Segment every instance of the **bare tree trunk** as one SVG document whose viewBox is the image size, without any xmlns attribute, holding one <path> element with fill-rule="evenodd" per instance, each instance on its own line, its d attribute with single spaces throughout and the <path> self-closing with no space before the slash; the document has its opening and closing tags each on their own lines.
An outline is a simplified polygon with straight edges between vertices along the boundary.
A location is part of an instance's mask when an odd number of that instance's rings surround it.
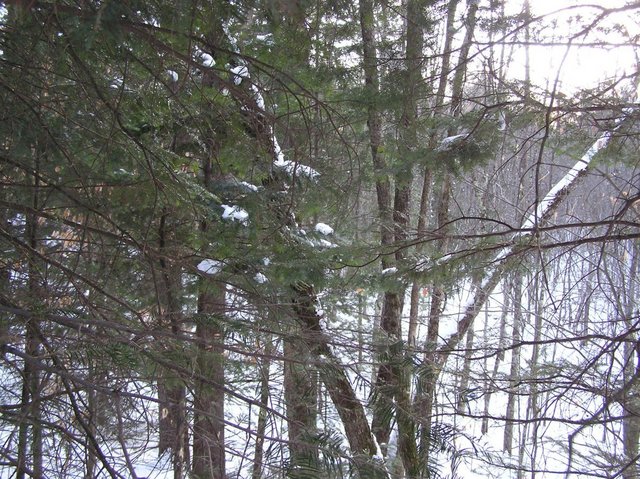
<svg viewBox="0 0 640 479">
<path fill-rule="evenodd" d="M 387 174 L 387 166 L 382 153 L 382 119 L 377 103 L 379 99 L 379 78 L 375 37 L 375 23 L 374 4 L 373 0 L 359 0 L 359 11 L 363 45 L 363 66 L 367 96 L 370 100 L 368 107 L 368 115 L 367 122 L 369 133 L 369 139 L 373 166 L 376 179 L 376 190 L 381 239 L 383 250 L 393 244 L 393 236 L 390 191 L 391 187 Z M 389 267 L 388 257 L 383 255 L 382 260 L 383 269 Z"/>
<path fill-rule="evenodd" d="M 375 23 L 374 4 L 372 0 L 359 0 L 360 20 L 363 43 L 363 66 L 365 77 L 365 83 L 371 102 L 368 107 L 368 120 L 369 138 L 373 165 L 376 176 L 376 188 L 382 250 L 383 248 L 382 265 L 384 270 L 393 264 L 391 256 L 385 254 L 394 241 L 393 218 L 391 210 L 390 190 L 391 186 L 386 170 L 386 164 L 382 155 L 382 128 L 380 111 L 376 103 L 379 101 L 379 77 L 375 39 Z M 393 374 L 391 366 L 388 361 L 379 367 L 376 377 L 373 398 L 374 416 L 372 422 L 372 430 L 385 455 L 389 438 L 393 404 L 392 400 L 394 385 L 392 381 Z M 399 340 L 399 318 L 402 307 L 402 300 L 399 293 L 392 291 L 385 291 L 380 322 L 381 328 L 389 337 L 387 342 L 391 344 Z"/>
<path fill-rule="evenodd" d="M 271 334 L 267 334 L 264 340 L 264 355 L 260 365 L 260 407 L 256 432 L 254 459 L 252 471 L 252 479 L 261 479 L 264 459 L 264 443 L 266 432 L 269 398 L 270 370 L 272 349 L 271 345 L 272 339 Z"/>
<path fill-rule="evenodd" d="M 432 288 L 432 297 L 424 360 L 424 372 L 419 379 L 419 385 L 416 393 L 422 425 L 419 432 L 420 440 L 420 454 L 427 463 L 431 439 L 431 419 L 435 396 L 436 379 L 439 373 L 435 352 L 437 344 L 440 319 L 444 306 L 445 291 L 435 283 Z M 462 44 L 452 84 L 452 99 L 450 107 L 451 115 L 459 116 L 462 100 L 464 79 L 466 74 L 468 57 L 475 28 L 478 5 L 477 1 L 473 0 L 469 2 L 466 20 L 466 28 L 465 37 Z M 440 192 L 436 215 L 438 231 L 443 235 L 447 235 L 448 213 L 452 187 L 451 173 L 445 172 Z M 440 251 L 445 252 L 448 246 L 448 242 L 446 238 L 439 243 Z M 449 136 L 455 132 L 449 131 Z"/>
<path fill-rule="evenodd" d="M 540 285 L 540 273 L 537 273 L 534 278 L 533 295 L 530 296 L 530 301 L 533 297 L 533 305 L 529 308 L 533 313 L 535 318 L 534 323 L 534 331 L 533 346 L 531 360 L 531 382 L 528 400 L 528 419 L 533 420 L 531 431 L 532 452 L 531 453 L 531 479 L 535 479 L 535 466 L 537 454 L 537 434 L 540 426 L 540 422 L 536 420 L 539 415 L 539 391 L 537 383 L 539 366 L 540 348 L 540 343 L 542 336 L 542 325 L 543 311 L 544 289 Z"/>
<path fill-rule="evenodd" d="M 623 479 L 637 479 L 640 475 L 640 465 L 638 461 L 640 434 L 640 387 L 637 383 L 637 377 L 640 372 L 640 347 L 636 341 L 632 342 L 626 341 L 623 348 L 625 361 L 623 370 L 624 384 L 629 386 L 623 395 L 622 404 L 625 414 L 623 421 L 623 442 L 625 459 L 628 467 L 622 472 Z M 636 307 L 638 270 L 640 263 L 640 253 L 638 243 L 633 243 L 626 290 L 624 294 L 624 318 L 628 328 L 633 328 L 634 307 Z"/>
<path fill-rule="evenodd" d="M 435 355 L 438 343 L 440 319 L 445 305 L 445 292 L 443 288 L 434 283 L 432 290 L 427 333 L 425 344 L 423 360 L 423 368 L 418 378 L 418 385 L 416 393 L 416 403 L 417 411 L 421 419 L 421 427 L 419 433 L 419 446 L 420 454 L 424 459 L 425 467 L 427 462 L 431 443 L 431 418 L 434 405 L 436 384 L 436 380 L 439 373 Z M 437 210 L 437 221 L 440 230 L 444 229 L 448 219 L 448 215 L 450 192 L 450 176 L 446 175 L 442 187 Z M 446 240 L 441 240 L 438 246 L 443 252 L 448 244 Z"/>
<path fill-rule="evenodd" d="M 506 342 L 506 324 L 509 307 L 509 296 L 505 294 L 505 303 L 503 304 L 500 322 L 499 337 L 495 360 L 491 375 L 485 384 L 483 418 L 481 428 L 481 433 L 485 435 L 488 431 L 488 428 L 490 401 L 496 382 L 501 361 L 504 359 L 504 349 Z M 485 343 L 489 343 L 489 341 L 485 339 Z"/>
<path fill-rule="evenodd" d="M 464 414 L 469 400 L 469 392 L 471 368 L 471 361 L 474 344 L 474 330 L 472 326 L 467 333 L 467 337 L 465 346 L 464 359 L 458 391 L 458 396 L 457 407 L 456 407 L 458 414 Z"/>
<path fill-rule="evenodd" d="M 522 303 L 521 299 L 522 291 L 522 277 L 520 273 L 516 271 L 513 279 L 511 292 L 513 300 L 513 320 L 511 350 L 511 358 L 508 393 L 507 404 L 505 416 L 506 421 L 503 440 L 503 450 L 511 455 L 513 447 L 514 423 L 516 406 L 516 402 L 519 395 L 520 373 L 520 350 L 522 319 Z"/>
<path fill-rule="evenodd" d="M 27 318 L 25 330 L 25 351 L 26 357 L 23 368 L 23 379 L 21 401 L 21 421 L 19 426 L 18 443 L 18 450 L 17 479 L 25 479 L 29 465 L 29 456 L 31 460 L 29 476 L 35 479 L 43 478 L 43 452 L 41 420 L 40 383 L 40 372 L 37 366 L 39 358 L 42 354 L 39 319 L 37 315 Z M 32 204 L 33 212 L 27 214 L 25 233 L 27 242 L 30 248 L 27 259 L 28 265 L 28 287 L 34 310 L 39 309 L 44 287 L 42 283 L 43 279 L 36 258 L 36 252 L 38 248 L 38 219 L 36 213 L 40 208 L 39 199 L 40 153 L 39 148 L 34 147 L 34 166 Z"/>
<path fill-rule="evenodd" d="M 288 428 L 290 461 L 288 476 L 295 479 L 306 477 L 319 473 L 319 458 L 317 445 L 312 444 L 316 436 L 317 406 L 317 380 L 312 361 L 310 361 L 308 349 L 296 337 L 284 339 L 284 395 Z"/>
<path fill-rule="evenodd" d="M 385 291 L 381 319 L 381 327 L 387 338 L 375 385 L 372 429 L 380 446 L 388 444 L 391 432 L 391 421 L 394 409 L 398 421 L 399 437 L 399 453 L 408 477 L 415 477 L 418 471 L 417 451 L 415 445 L 415 426 L 412 416 L 409 391 L 410 381 L 410 372 L 406 370 L 401 331 L 401 318 L 404 300 L 404 288 L 399 286 L 395 289 Z M 424 35 L 426 1 L 422 0 L 409 0 L 407 4 L 406 57 L 406 75 L 404 80 L 403 109 L 399 130 L 400 138 L 399 150 L 405 166 L 396 173 L 394 203 L 392 216 L 396 263 L 401 263 L 406 254 L 402 243 L 406 240 L 409 223 L 411 186 L 413 177 L 411 156 L 417 146 L 417 135 L 416 128 L 418 92 L 421 84 L 422 54 Z M 371 51 L 375 48 L 372 37 L 372 22 L 366 23 L 373 13 L 370 2 L 361 1 L 361 21 L 364 43 Z M 365 59 L 365 73 L 368 78 L 377 78 L 377 66 L 367 64 Z M 385 219 L 387 206 L 379 194 L 378 199 L 380 218 Z M 371 128 L 371 119 L 378 113 L 370 110 L 370 133 L 373 146 L 375 135 Z M 389 239 L 383 232 L 382 243 L 383 248 L 389 244 Z M 379 179 L 382 191 L 388 184 Z"/>
<path fill-rule="evenodd" d="M 196 479 L 225 479 L 225 451 L 224 402 L 224 331 L 223 322 L 226 311 L 226 284 L 217 283 L 208 278 L 200 281 L 200 289 L 198 299 L 198 321 L 196 327 L 196 334 L 198 341 L 198 350 L 196 362 L 197 378 L 193 395 L 194 412 L 192 473 Z M 210 187 L 212 173 L 211 158 L 207 158 L 203 165 L 205 188 Z M 203 222 L 202 229 L 206 232 L 207 224 Z"/>
<path fill-rule="evenodd" d="M 179 374 L 174 370 L 164 367 L 158 380 L 159 418 L 159 454 L 170 451 L 174 470 L 174 479 L 182 479 L 185 475 L 189 460 L 188 431 L 186 413 L 186 394 L 185 387 Z M 172 236 L 169 213 L 165 209 L 160 220 L 159 233 L 160 273 L 161 277 L 158 283 L 159 320 L 170 328 L 172 335 L 179 335 L 182 315 L 180 303 L 178 299 L 180 284 L 179 278 L 180 270 L 171 265 L 170 237 Z M 170 342 L 169 349 L 175 346 Z"/>
</svg>

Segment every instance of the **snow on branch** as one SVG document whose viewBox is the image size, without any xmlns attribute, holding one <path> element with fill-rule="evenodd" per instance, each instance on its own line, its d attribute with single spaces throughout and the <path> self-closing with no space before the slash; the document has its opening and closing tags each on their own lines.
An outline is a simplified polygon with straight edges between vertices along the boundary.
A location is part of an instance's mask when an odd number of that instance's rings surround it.
<svg viewBox="0 0 640 479">
<path fill-rule="evenodd" d="M 273 162 L 274 167 L 283 171 L 292 178 L 303 177 L 316 182 L 320 175 L 316 170 L 309 166 L 300 163 L 287 160 L 280 146 L 274 131 L 273 127 L 269 127 L 270 135 L 271 149 L 274 155 Z M 251 75 L 248 66 L 245 61 L 238 65 L 228 68 L 232 80 L 235 86 L 240 86 L 245 80 L 249 85 L 249 89 L 252 93 L 252 98 L 255 102 L 255 105 L 247 105 L 243 106 L 243 110 L 250 111 L 257 107 L 259 115 L 266 111 L 265 102 L 264 98 L 257 85 L 251 81 Z M 231 36 L 229 32 L 226 33 L 233 47 L 233 51 L 240 56 L 240 51 L 237 45 L 237 41 Z M 204 57 L 203 62 L 209 60 Z"/>
<path fill-rule="evenodd" d="M 542 201 L 540 201 L 532 214 L 522 223 L 521 230 L 530 230 L 536 228 L 542 220 L 548 217 L 554 206 L 561 198 L 574 184 L 579 176 L 586 171 L 591 161 L 597 153 L 607 146 L 612 136 L 612 132 L 607 132 L 595 141 L 595 142 L 560 181 L 554 185 L 552 189 L 547 194 Z M 524 233 L 520 232 L 516 237 L 520 236 Z"/>
<path fill-rule="evenodd" d="M 515 240 L 530 236 L 532 230 L 538 228 L 541 222 L 550 216 L 569 190 L 574 186 L 587 170 L 595 155 L 606 147 L 613 136 L 613 132 L 619 128 L 624 120 L 633 111 L 629 109 L 622 110 L 625 115 L 617 121 L 617 126 L 611 131 L 602 134 L 567 173 L 562 179 L 558 181 L 538 204 L 533 213 L 526 218 L 522 224 L 519 232 L 512 238 Z M 493 292 L 502 278 L 503 272 L 509 263 L 518 244 L 515 242 L 500 249 L 489 266 L 475 292 L 464 307 L 462 316 L 458 321 L 456 332 L 451 334 L 438 350 L 438 360 L 440 367 L 444 364 L 450 354 L 464 336 L 487 299 Z"/>
</svg>

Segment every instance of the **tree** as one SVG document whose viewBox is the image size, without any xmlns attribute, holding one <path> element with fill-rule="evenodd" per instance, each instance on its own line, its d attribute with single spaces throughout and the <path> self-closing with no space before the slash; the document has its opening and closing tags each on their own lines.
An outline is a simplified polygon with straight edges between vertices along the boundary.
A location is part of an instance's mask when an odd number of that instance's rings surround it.
<svg viewBox="0 0 640 479">
<path fill-rule="evenodd" d="M 574 7 L 540 16 L 540 7 L 523 2 L 522 13 L 509 14 L 512 5 L 493 1 L 291 2 L 287 1 L 189 2 L 43 2 L 10 2 L 1 16 L 0 83 L 4 113 L 0 127 L 0 301 L 2 474 L 20 477 L 147 477 L 159 471 L 182 477 L 426 477 L 485 469 L 486 477 L 586 473 L 631 477 L 637 472 L 638 439 L 637 402 L 637 117 L 633 75 L 620 75 L 590 90 L 566 94 L 559 76 L 540 89 L 534 68 L 526 65 L 519 81 L 515 65 L 534 49 L 575 48 L 637 48 L 633 33 L 617 46 L 601 36 L 630 28 L 626 18 L 638 14 L 638 6 Z M 546 38 L 545 25 L 571 17 L 571 31 Z M 499 436 L 497 449 L 486 439 Z"/>
</svg>

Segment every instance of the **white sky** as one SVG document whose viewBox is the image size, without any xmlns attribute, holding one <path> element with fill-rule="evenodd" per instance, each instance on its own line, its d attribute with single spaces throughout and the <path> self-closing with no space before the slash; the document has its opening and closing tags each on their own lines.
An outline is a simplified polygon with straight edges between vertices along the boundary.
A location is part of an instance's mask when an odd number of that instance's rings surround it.
<svg viewBox="0 0 640 479">
<path fill-rule="evenodd" d="M 531 46 L 530 51 L 531 76 L 534 83 L 545 87 L 547 81 L 553 82 L 560 66 L 561 91 L 572 93 L 578 88 L 595 86 L 599 81 L 619 75 L 621 72 L 632 73 L 636 67 L 636 49 L 630 46 L 620 46 L 605 48 L 598 48 L 571 46 L 563 64 L 562 59 L 567 51 L 567 46 Z M 592 22 L 602 10 L 593 7 L 599 5 L 609 9 L 623 6 L 628 2 L 624 0 L 530 0 L 531 8 L 533 16 L 545 16 L 536 27 L 544 41 L 565 41 L 568 33 L 577 33 Z M 640 34 L 640 8 L 633 11 L 611 14 L 598 25 L 612 27 L 617 24 L 622 26 L 632 36 Z M 627 42 L 623 35 L 613 30 L 608 32 L 594 31 L 574 39 L 573 44 L 603 41 L 616 44 Z M 523 73 L 513 72 L 515 77 L 524 78 L 524 49 L 514 56 L 513 68 Z M 523 1 L 515 2 L 507 2 L 508 13 L 516 13 L 522 10 Z M 518 40 L 524 40 L 524 33 L 520 33 Z"/>
</svg>

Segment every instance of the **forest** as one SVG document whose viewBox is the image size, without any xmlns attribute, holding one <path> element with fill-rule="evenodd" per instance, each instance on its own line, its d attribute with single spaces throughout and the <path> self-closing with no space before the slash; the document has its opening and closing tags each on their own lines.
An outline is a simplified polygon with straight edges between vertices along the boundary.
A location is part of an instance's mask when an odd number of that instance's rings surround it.
<svg viewBox="0 0 640 479">
<path fill-rule="evenodd" d="M 640 1 L 553 0 L 12 0 L 0 5 L 0 479 L 53 478 L 211 479 L 640 478 Z"/>
</svg>

